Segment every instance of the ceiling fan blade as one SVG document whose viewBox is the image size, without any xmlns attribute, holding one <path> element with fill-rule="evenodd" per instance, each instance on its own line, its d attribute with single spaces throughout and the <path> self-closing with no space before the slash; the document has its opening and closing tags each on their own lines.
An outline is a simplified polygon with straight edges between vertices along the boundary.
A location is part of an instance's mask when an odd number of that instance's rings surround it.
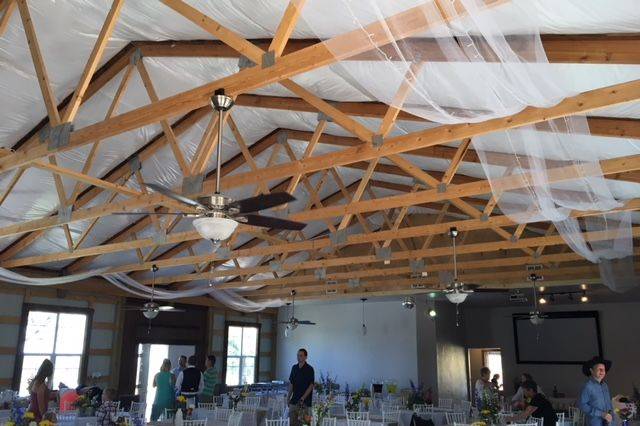
<svg viewBox="0 0 640 426">
<path fill-rule="evenodd" d="M 301 320 L 297 323 L 299 324 L 306 325 L 318 325 L 314 322 L 309 321 L 307 320 Z"/>
<path fill-rule="evenodd" d="M 164 305 L 166 306 L 159 306 L 159 310 L 163 312 L 186 312 L 186 310 L 184 309 L 176 308 L 172 306 Z"/>
<path fill-rule="evenodd" d="M 196 201 L 176 193 L 173 191 L 163 186 L 153 183 L 146 183 L 146 186 L 154 190 L 155 191 L 175 200 L 179 201 L 190 206 L 195 207 L 201 208 L 207 210 L 208 208 L 202 204 Z"/>
<path fill-rule="evenodd" d="M 181 212 L 167 212 L 163 213 L 157 212 L 113 212 L 112 215 L 173 215 L 186 216 L 186 214 Z"/>
<path fill-rule="evenodd" d="M 240 214 L 260 211 L 291 202 L 296 200 L 296 198 L 285 192 L 276 192 L 268 194 L 262 194 L 257 196 L 231 202 L 226 207 L 233 209 L 238 209 Z"/>
<path fill-rule="evenodd" d="M 275 229 L 292 230 L 298 231 L 304 229 L 307 223 L 298 222 L 267 216 L 263 216 L 255 214 L 248 214 L 246 215 L 239 216 L 240 218 L 244 217 L 246 219 L 246 223 L 250 225 L 271 228 Z"/>
<path fill-rule="evenodd" d="M 140 311 L 144 310 L 144 308 L 137 306 L 125 306 L 121 309 L 127 311 Z"/>
</svg>

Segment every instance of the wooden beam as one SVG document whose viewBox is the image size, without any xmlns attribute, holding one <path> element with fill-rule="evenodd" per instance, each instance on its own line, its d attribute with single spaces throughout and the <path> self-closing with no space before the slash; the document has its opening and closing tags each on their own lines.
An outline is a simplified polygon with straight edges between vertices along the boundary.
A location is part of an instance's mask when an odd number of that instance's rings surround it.
<svg viewBox="0 0 640 426">
<path fill-rule="evenodd" d="M 41 53 L 35 29 L 31 17 L 27 0 L 15 0 L 19 9 L 27 42 L 30 50 L 32 59 L 49 119 L 53 128 L 60 123 L 60 117 L 58 112 L 56 99 L 51 87 L 44 60 Z"/>
<path fill-rule="evenodd" d="M 419 235 L 428 235 L 432 233 L 446 233 L 451 226 L 457 227 L 461 232 L 479 229 L 487 229 L 486 221 L 473 219 L 426 225 L 409 228 L 401 228 L 396 231 L 380 231 L 367 234 L 348 235 L 346 245 L 361 244 L 385 240 L 389 238 L 408 238 Z M 477 245 L 467 245 L 460 247 L 460 254 L 487 252 L 499 250 L 515 250 L 528 247 L 537 247 L 541 245 L 561 245 L 565 243 L 561 236 L 526 238 L 515 241 L 484 242 Z M 331 241 L 327 238 L 319 238 L 311 241 L 295 242 L 279 245 L 255 247 L 245 250 L 239 249 L 232 252 L 228 258 L 270 255 L 288 252 L 331 247 Z M 164 268 L 205 262 L 224 259 L 214 254 L 206 254 L 193 257 L 186 256 L 160 260 L 153 260 L 157 265 Z M 448 246 L 443 248 L 406 252 L 401 255 L 397 253 L 392 253 L 392 260 L 443 255 L 450 255 L 452 250 Z M 365 257 L 331 259 L 313 264 L 305 264 L 311 268 L 335 266 L 357 263 L 359 259 L 368 262 L 380 261 L 374 256 L 363 256 Z M 109 272 L 127 272 L 151 269 L 152 263 L 142 264 L 135 264 L 114 266 Z M 488 221 L 505 227 L 510 221 L 506 216 L 490 217 Z M 215 277 L 240 275 L 237 270 L 214 271 Z M 588 238 L 612 238 L 613 233 L 603 233 L 597 234 L 584 234 Z M 248 268 L 241 274 L 251 273 L 270 272 L 270 269 Z M 634 237 L 640 236 L 640 226 L 632 229 Z M 633 203 L 634 207 L 640 208 L 640 200 Z M 158 282 L 163 282 L 161 277 Z M 187 274 L 192 278 L 193 274 Z"/>
<path fill-rule="evenodd" d="M 174 155 L 174 157 L 184 175 L 187 176 L 190 170 L 188 165 L 180 148 L 177 139 L 169 122 L 165 119 L 161 119 L 160 122 L 161 126 Z M 144 64 L 143 58 L 141 58 L 137 64 L 137 68 L 147 92 L 148 96 L 152 103 L 155 103 L 159 101 L 158 97 L 149 74 Z"/>
<path fill-rule="evenodd" d="M 222 88 L 231 96 L 256 89 L 338 61 L 441 25 L 446 24 L 445 20 L 428 20 L 420 11 L 420 6 L 406 10 L 383 21 L 370 24 L 365 27 L 333 38 L 324 42 L 282 57 L 272 66 L 264 68 L 258 67 L 248 68 L 230 76 L 175 95 L 76 131 L 71 134 L 69 144 L 59 150 L 70 150 L 94 141 L 112 136 L 185 113 L 204 106 L 208 104 L 210 95 L 217 89 Z M 27 162 L 51 154 L 46 146 L 35 146 L 0 160 L 0 173 L 21 166 Z M 638 98 L 630 86 L 625 86 L 629 91 L 617 103 L 631 101 Z M 393 34 L 387 29 L 404 27 L 402 34 Z M 490 2 L 487 7 L 501 3 L 502 0 Z M 606 106 L 616 103 L 608 98 Z M 164 0 L 172 3 L 178 0 Z M 577 113 L 586 111 L 572 111 Z M 256 47 L 247 42 L 249 46 Z"/>
<path fill-rule="evenodd" d="M 0 8 L 0 12 L 2 15 L 0 18 L 0 37 L 3 36 L 7 28 L 12 15 L 14 10 L 16 6 L 15 0 L 5 0 L 3 4 L 3 8 Z"/>
<path fill-rule="evenodd" d="M 269 46 L 268 51 L 274 52 L 275 56 L 279 57 L 282 53 L 297 23 L 306 0 L 290 0 L 278 27 L 275 33 L 274 37 Z"/>
<path fill-rule="evenodd" d="M 365 200 L 343 206 L 327 207 L 313 211 L 296 213 L 289 216 L 294 220 L 307 221 L 340 216 L 350 213 L 360 213 L 437 201 L 454 200 L 458 198 L 490 193 L 494 191 L 504 191 L 522 188 L 530 177 L 525 173 L 524 175 L 512 175 L 493 180 L 491 184 L 486 180 L 470 183 L 449 186 L 445 192 L 440 192 L 436 189 L 425 190 L 410 194 L 399 195 L 373 200 Z M 626 157 L 604 160 L 600 162 L 601 169 L 604 175 L 619 173 L 640 169 L 640 154 Z M 574 180 L 583 177 L 584 172 L 572 166 L 548 169 L 548 183 L 557 183 Z"/>
<path fill-rule="evenodd" d="M 112 32 L 117 22 L 118 17 L 124 4 L 124 0 L 113 0 L 112 5 L 106 17 L 103 25 L 81 76 L 79 82 L 65 111 L 62 122 L 72 122 L 82 102 L 82 99 L 94 73 L 101 59 Z"/>
<path fill-rule="evenodd" d="M 541 34 L 541 40 L 549 63 L 615 64 L 640 64 L 640 53 L 637 48 L 640 38 L 638 34 L 605 34 L 571 35 Z M 164 41 L 141 41 L 135 42 L 145 56 L 170 57 L 196 57 L 237 58 L 239 53 L 218 40 L 166 40 Z M 408 50 L 414 55 L 417 51 L 421 57 L 430 62 L 452 61 L 443 55 L 437 40 L 432 38 L 408 38 L 400 45 L 380 47 L 382 54 L 377 51 L 370 51 L 345 59 L 360 61 L 380 61 L 382 57 L 394 60 L 406 60 Z M 312 46 L 322 40 L 312 39 L 291 39 L 286 46 L 283 53 L 288 54 Z M 264 50 L 268 50 L 272 40 L 258 39 L 248 41 Z M 517 36 L 505 36 L 510 43 L 518 43 Z M 492 55 L 485 58 L 488 62 L 494 59 Z"/>
</svg>

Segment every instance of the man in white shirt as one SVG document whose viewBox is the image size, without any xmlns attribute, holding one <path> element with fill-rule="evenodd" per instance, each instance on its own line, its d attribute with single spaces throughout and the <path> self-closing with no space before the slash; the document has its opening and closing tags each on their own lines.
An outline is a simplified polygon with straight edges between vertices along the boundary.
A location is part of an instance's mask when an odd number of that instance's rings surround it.
<svg viewBox="0 0 640 426">
<path fill-rule="evenodd" d="M 183 395 L 189 399 L 195 399 L 197 395 L 201 394 L 204 388 L 204 381 L 202 373 L 195 365 L 196 363 L 196 357 L 192 355 L 188 360 L 187 367 L 181 372 L 179 374 L 176 380 L 175 387 L 177 393 Z"/>
</svg>

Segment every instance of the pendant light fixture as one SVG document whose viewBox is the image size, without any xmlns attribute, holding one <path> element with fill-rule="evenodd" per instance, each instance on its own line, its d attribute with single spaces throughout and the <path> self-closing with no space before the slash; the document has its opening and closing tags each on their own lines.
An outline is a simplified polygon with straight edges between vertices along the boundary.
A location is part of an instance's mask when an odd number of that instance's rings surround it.
<svg viewBox="0 0 640 426">
<path fill-rule="evenodd" d="M 363 298 L 359 299 L 362 301 L 362 335 L 365 336 L 367 335 L 367 328 L 365 322 L 365 303 L 367 300 L 367 298 Z"/>
</svg>

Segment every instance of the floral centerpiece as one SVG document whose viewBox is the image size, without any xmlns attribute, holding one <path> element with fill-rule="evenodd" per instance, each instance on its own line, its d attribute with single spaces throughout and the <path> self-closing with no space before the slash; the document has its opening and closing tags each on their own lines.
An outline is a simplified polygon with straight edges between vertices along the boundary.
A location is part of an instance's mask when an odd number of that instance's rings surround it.
<svg viewBox="0 0 640 426">
<path fill-rule="evenodd" d="M 95 415 L 95 410 L 99 407 L 99 403 L 97 397 L 91 398 L 87 397 L 86 395 L 82 395 L 72 404 L 75 409 L 78 410 L 78 417 L 91 417 Z"/>
<path fill-rule="evenodd" d="M 636 403 L 628 397 L 620 395 L 616 395 L 612 400 L 613 405 L 615 413 L 619 417 L 621 421 L 624 426 L 628 425 L 629 421 L 633 419 L 636 413 L 637 409 Z"/>
<path fill-rule="evenodd" d="M 326 377 L 321 371 L 320 378 L 320 382 L 314 383 L 314 387 L 315 391 L 319 394 L 324 394 L 328 395 L 335 392 L 339 389 L 339 385 L 337 383 L 337 376 L 332 378 L 329 372 L 327 372 Z"/>
<path fill-rule="evenodd" d="M 28 411 L 23 407 L 15 407 L 11 409 L 10 421 L 5 422 L 5 426 L 35 426 L 38 424 L 35 420 L 35 415 L 32 411 Z"/>
<path fill-rule="evenodd" d="M 482 394 L 481 401 L 480 417 L 482 421 L 486 424 L 498 424 L 499 420 L 498 415 L 500 411 L 500 403 L 498 394 L 489 390 L 484 390 Z"/>
<path fill-rule="evenodd" d="M 431 398 L 427 396 L 431 394 L 431 388 L 425 394 L 424 386 L 421 382 L 417 387 L 411 379 L 410 384 L 411 390 L 407 398 L 407 409 L 412 410 L 414 405 L 419 404 L 431 404 Z"/>
<path fill-rule="evenodd" d="M 248 386 L 246 385 L 241 388 L 235 388 L 229 395 L 229 397 L 232 403 L 232 408 L 235 410 L 237 407 L 238 403 L 242 401 L 249 394 L 248 391 Z"/>
<path fill-rule="evenodd" d="M 329 412 L 334 400 L 333 394 L 329 394 L 326 400 L 317 402 L 313 407 L 313 420 L 315 424 L 314 426 L 321 426 L 324 418 L 329 416 Z"/>
<path fill-rule="evenodd" d="M 184 412 L 186 410 L 187 406 L 187 398 L 183 395 L 178 395 L 176 399 L 176 410 L 179 409 L 180 409 Z"/>
<path fill-rule="evenodd" d="M 361 402 L 365 403 L 365 409 L 369 409 L 364 400 L 367 397 L 368 393 L 364 387 L 361 387 L 357 392 L 352 395 L 349 394 L 348 389 L 348 384 L 346 390 L 346 396 L 347 400 L 345 406 L 346 411 L 360 411 L 360 406 Z"/>
</svg>

